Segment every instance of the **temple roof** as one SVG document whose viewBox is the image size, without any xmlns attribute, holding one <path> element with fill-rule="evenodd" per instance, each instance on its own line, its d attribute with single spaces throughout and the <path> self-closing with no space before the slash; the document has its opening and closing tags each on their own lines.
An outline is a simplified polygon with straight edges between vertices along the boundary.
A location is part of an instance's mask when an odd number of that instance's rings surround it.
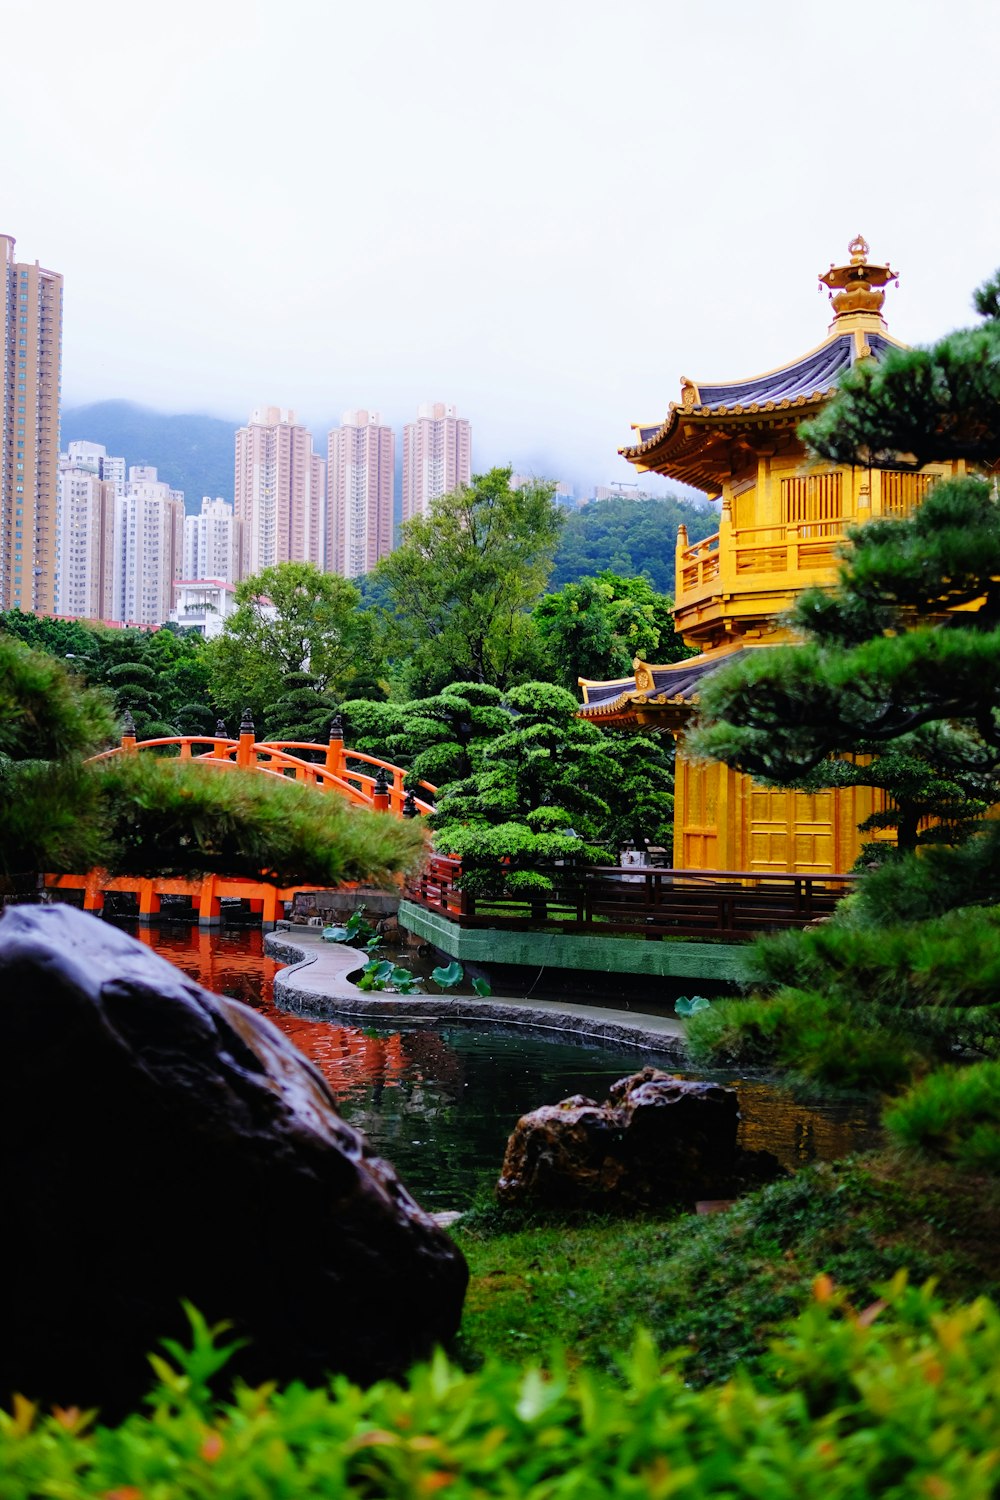
<svg viewBox="0 0 1000 1500">
<path fill-rule="evenodd" d="M 651 665 L 636 657 L 633 676 L 607 681 L 578 680 L 585 700 L 578 711 L 580 717 L 599 722 L 634 723 L 639 716 L 669 718 L 671 709 L 683 711 L 681 717 L 685 717 L 688 706 L 695 701 L 699 682 L 711 672 L 728 663 L 745 649 L 766 649 L 758 647 L 742 647 L 737 650 L 708 656 L 703 655 L 664 665 Z"/>
<path fill-rule="evenodd" d="M 841 375 L 860 359 L 881 360 L 890 349 L 903 346 L 887 334 L 881 312 L 886 282 L 896 276 L 889 266 L 868 264 L 868 244 L 859 236 L 849 245 L 850 263 L 832 267 L 819 280 L 829 288 L 835 314 L 829 337 L 821 345 L 790 363 L 760 375 L 734 381 L 710 383 L 681 378 L 681 402 L 671 402 L 662 423 L 632 425 L 639 441 L 618 450 L 640 469 L 651 469 L 717 495 L 729 463 L 728 443 L 736 436 L 752 448 L 752 429 L 792 428 L 832 396 Z"/>
<path fill-rule="evenodd" d="M 889 349 L 900 346 L 888 336 L 873 332 L 860 337 L 856 332 L 838 333 L 798 360 L 762 375 L 726 383 L 700 384 L 685 379 L 682 383 L 682 403 L 671 403 L 665 420 L 661 424 L 636 427 L 639 443 L 619 449 L 624 458 L 650 468 L 655 462 L 654 450 L 661 450 L 680 425 L 694 418 L 754 417 L 790 411 L 796 423 L 805 415 L 801 408 L 821 404 L 831 396 L 841 375 L 860 358 L 882 359 Z M 679 473 L 672 477 L 687 478 Z"/>
</svg>

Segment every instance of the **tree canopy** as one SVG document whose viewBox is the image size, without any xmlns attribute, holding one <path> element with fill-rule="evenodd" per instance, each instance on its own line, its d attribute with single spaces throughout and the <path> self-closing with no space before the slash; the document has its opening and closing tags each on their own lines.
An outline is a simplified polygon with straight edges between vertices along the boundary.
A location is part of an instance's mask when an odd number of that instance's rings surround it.
<svg viewBox="0 0 1000 1500">
<path fill-rule="evenodd" d="M 574 691 L 578 677 L 602 679 L 628 675 L 635 656 L 659 663 L 676 660 L 692 654 L 674 631 L 671 596 L 657 593 L 645 577 L 626 578 L 607 570 L 592 578 L 585 577 L 541 598 L 531 614 L 541 639 L 552 678 L 561 685 Z"/>
<path fill-rule="evenodd" d="M 563 519 L 548 483 L 515 490 L 510 487 L 511 469 L 499 468 L 473 478 L 471 485 L 431 501 L 429 512 L 403 524 L 401 545 L 376 566 L 374 582 L 390 623 L 392 652 L 400 666 L 405 691 L 429 693 L 452 681 L 465 680 L 503 687 L 524 676 L 536 661 L 537 643 L 529 612 L 546 586 Z"/>
<path fill-rule="evenodd" d="M 309 674 L 316 694 L 340 693 L 360 672 L 371 672 L 373 640 L 371 617 L 360 609 L 359 589 L 341 575 L 324 573 L 310 563 L 285 563 L 264 570 L 236 585 L 236 607 L 223 632 L 209 646 L 210 687 L 217 703 L 226 714 L 237 715 L 249 705 L 259 729 L 271 727 L 275 702 L 286 692 L 285 679 L 291 674 Z M 296 721 L 303 717 L 301 702 L 289 710 Z"/>
<path fill-rule="evenodd" d="M 692 544 L 718 530 L 718 512 L 707 504 L 701 505 L 671 497 L 634 499 L 616 497 L 589 503 L 567 515 L 555 557 L 550 586 L 557 590 L 582 578 L 609 571 L 624 577 L 646 576 L 656 592 L 673 595 L 675 585 L 675 556 L 678 525 L 684 523 Z"/>
<path fill-rule="evenodd" d="M 578 701 L 565 689 L 543 682 L 530 682 L 507 691 L 500 704 L 507 726 L 472 748 L 472 773 L 442 786 L 434 819 L 437 846 L 462 858 L 464 889 L 483 894 L 539 892 L 552 888 L 550 869 L 554 862 L 616 863 L 621 844 L 628 839 L 668 843 L 673 808 L 671 751 L 656 735 L 619 739 L 577 717 Z"/>
</svg>

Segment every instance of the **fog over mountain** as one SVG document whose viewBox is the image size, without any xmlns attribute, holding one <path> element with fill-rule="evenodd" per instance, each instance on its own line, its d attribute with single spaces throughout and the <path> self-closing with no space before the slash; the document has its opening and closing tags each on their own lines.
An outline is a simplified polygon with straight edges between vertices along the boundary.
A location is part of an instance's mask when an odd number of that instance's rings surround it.
<svg viewBox="0 0 1000 1500">
<path fill-rule="evenodd" d="M 125 400 L 110 400 L 63 409 L 61 425 L 61 444 L 64 449 L 70 441 L 87 440 L 103 444 L 110 455 L 123 455 L 129 465 L 155 465 L 161 479 L 184 492 L 187 513 L 198 512 L 203 495 L 220 496 L 232 503 L 234 483 L 234 433 L 239 423 L 201 414 L 166 414 Z"/>
</svg>

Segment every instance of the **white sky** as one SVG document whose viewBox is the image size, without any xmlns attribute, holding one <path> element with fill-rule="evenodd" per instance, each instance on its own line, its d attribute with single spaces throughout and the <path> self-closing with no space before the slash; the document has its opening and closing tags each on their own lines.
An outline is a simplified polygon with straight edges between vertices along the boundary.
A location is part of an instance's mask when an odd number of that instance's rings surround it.
<svg viewBox="0 0 1000 1500">
<path fill-rule="evenodd" d="M 242 422 L 257 403 L 292 405 L 320 437 L 346 407 L 368 406 L 399 427 L 423 400 L 450 400 L 473 421 L 474 467 L 496 464 L 587 482 L 636 477 L 616 454 L 633 420 L 661 419 L 681 377 L 733 379 L 783 363 L 822 341 L 830 315 L 814 279 L 860 230 L 903 279 L 885 308 L 893 333 L 919 343 L 971 320 L 970 291 L 1000 264 L 999 6 L 995 0 L 898 0 L 897 5 L 833 5 L 812 0 L 406 0 L 257 3 L 253 0 L 88 0 L 29 6 L 0 0 L 0 230 L 16 235 L 19 259 L 38 259 L 66 275 L 63 402 L 123 397 L 170 411 L 206 411 Z"/>
</svg>

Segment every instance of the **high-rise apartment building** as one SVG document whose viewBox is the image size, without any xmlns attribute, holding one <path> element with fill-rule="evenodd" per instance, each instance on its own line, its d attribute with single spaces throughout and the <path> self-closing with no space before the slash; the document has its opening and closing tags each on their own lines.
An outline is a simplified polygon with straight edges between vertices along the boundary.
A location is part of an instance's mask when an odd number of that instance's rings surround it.
<svg viewBox="0 0 1000 1500">
<path fill-rule="evenodd" d="M 56 553 L 54 607 L 57 614 L 86 619 L 114 619 L 114 539 L 116 488 L 114 481 L 101 478 L 102 465 L 106 455 L 102 445 L 83 442 L 69 444 L 69 453 L 60 457 L 56 517 Z"/>
<path fill-rule="evenodd" d="M 469 420 L 457 417 L 456 407 L 442 403 L 427 403 L 419 406 L 417 420 L 403 427 L 403 521 L 426 512 L 431 500 L 471 482 L 471 428 Z"/>
<path fill-rule="evenodd" d="M 291 410 L 269 406 L 253 410 L 248 425 L 237 431 L 235 469 L 235 517 L 241 523 L 242 577 L 252 576 L 264 568 L 288 561 L 310 561 L 323 568 L 325 560 L 325 463 L 313 450 L 313 438 Z"/>
<path fill-rule="evenodd" d="M 240 525 L 235 519 L 233 506 L 220 497 L 213 498 L 204 496 L 200 514 L 185 516 L 182 576 L 185 581 L 212 580 L 232 584 L 238 581 L 240 556 L 239 537 Z"/>
<path fill-rule="evenodd" d="M 368 573 L 393 547 L 395 438 L 391 427 L 382 425 L 380 414 L 362 409 L 344 412 L 341 427 L 329 431 L 327 481 L 328 491 L 326 568 L 350 579 Z"/>
<path fill-rule="evenodd" d="M 0 233 L 0 293 L 2 297 L 2 361 L 0 365 L 0 607 L 50 614 L 55 606 L 56 545 L 63 278 L 60 274 L 14 259 L 14 238 Z"/>
<path fill-rule="evenodd" d="M 130 467 L 125 496 L 115 498 L 115 534 L 113 584 L 114 618 L 126 625 L 160 625 L 168 619 L 172 608 L 175 582 L 179 578 L 183 555 L 184 502 L 182 494 L 158 479 L 156 469 L 145 466 Z"/>
</svg>

